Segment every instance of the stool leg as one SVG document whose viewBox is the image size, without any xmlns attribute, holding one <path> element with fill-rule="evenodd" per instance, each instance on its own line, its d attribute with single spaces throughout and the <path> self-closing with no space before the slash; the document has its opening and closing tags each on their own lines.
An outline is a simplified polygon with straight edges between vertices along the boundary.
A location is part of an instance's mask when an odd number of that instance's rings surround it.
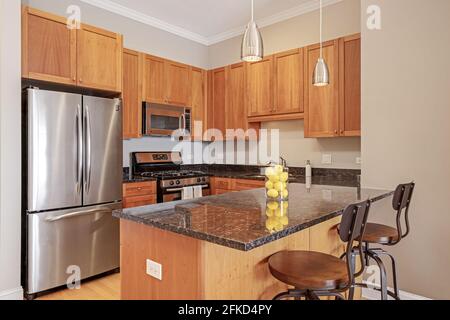
<svg viewBox="0 0 450 320">
<path fill-rule="evenodd" d="M 353 275 L 355 272 L 356 266 L 355 255 L 356 255 L 354 251 L 352 251 L 351 258 L 351 271 Z M 349 290 L 348 300 L 354 300 L 355 287 L 354 285 L 355 283 L 352 283 Z M 354 281 L 355 282 L 355 278 Z"/>
<path fill-rule="evenodd" d="M 378 255 L 371 255 L 371 256 L 375 261 L 379 267 L 380 271 L 381 299 L 382 301 L 388 300 L 387 286 L 387 282 L 386 269 L 382 261 L 379 257 Z"/>
<path fill-rule="evenodd" d="M 385 254 L 391 259 L 392 265 L 393 281 L 394 287 L 395 299 L 399 300 L 400 298 L 399 290 L 398 285 L 397 279 L 396 264 L 394 257 L 391 254 L 387 253 Z"/>
</svg>

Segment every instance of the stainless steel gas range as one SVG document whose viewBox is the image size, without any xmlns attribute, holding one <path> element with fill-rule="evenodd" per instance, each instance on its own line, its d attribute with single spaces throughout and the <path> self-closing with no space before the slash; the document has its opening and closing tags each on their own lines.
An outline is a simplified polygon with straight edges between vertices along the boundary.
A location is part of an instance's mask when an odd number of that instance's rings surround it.
<svg viewBox="0 0 450 320">
<path fill-rule="evenodd" d="M 192 187 L 201 188 L 202 192 L 202 196 L 208 196 L 211 194 L 210 187 L 210 176 L 203 172 L 191 170 L 184 170 L 182 167 L 182 160 L 181 153 L 175 152 L 137 152 L 131 154 L 131 162 L 130 175 L 148 178 L 155 178 L 157 181 L 157 195 L 158 203 L 168 202 L 182 200 L 184 189 Z"/>
</svg>

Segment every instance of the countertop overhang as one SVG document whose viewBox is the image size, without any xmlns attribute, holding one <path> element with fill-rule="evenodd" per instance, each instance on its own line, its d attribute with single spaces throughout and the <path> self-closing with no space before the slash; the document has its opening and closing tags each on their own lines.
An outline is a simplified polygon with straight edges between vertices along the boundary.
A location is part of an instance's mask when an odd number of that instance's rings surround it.
<svg viewBox="0 0 450 320">
<path fill-rule="evenodd" d="M 267 230 L 266 223 L 269 218 L 266 214 L 267 208 L 267 201 L 264 189 L 237 192 L 191 200 L 167 203 L 115 211 L 113 215 L 118 218 L 127 220 L 224 246 L 244 251 L 248 251 L 301 231 L 341 215 L 346 207 L 351 204 L 368 199 L 374 202 L 382 200 L 393 195 L 393 191 L 366 189 L 351 187 L 314 185 L 308 190 L 305 184 L 292 183 L 289 187 L 290 193 L 286 215 L 288 219 L 287 223 L 282 230 L 276 232 Z"/>
</svg>

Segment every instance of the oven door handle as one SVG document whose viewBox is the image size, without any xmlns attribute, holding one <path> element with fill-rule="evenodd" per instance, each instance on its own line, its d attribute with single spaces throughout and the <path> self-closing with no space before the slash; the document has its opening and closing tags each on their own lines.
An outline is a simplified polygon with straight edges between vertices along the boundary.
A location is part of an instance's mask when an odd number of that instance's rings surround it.
<svg viewBox="0 0 450 320">
<path fill-rule="evenodd" d="M 185 188 L 176 188 L 174 189 L 168 189 L 165 191 L 170 192 L 178 192 L 183 190 Z M 208 185 L 202 185 L 202 187 L 201 185 L 202 189 L 208 188 L 210 186 Z"/>
</svg>

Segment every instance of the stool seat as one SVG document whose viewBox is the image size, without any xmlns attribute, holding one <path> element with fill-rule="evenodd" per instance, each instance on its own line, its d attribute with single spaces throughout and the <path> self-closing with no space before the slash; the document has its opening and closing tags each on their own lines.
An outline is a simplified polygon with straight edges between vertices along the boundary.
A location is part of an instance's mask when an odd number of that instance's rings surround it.
<svg viewBox="0 0 450 320">
<path fill-rule="evenodd" d="M 317 252 L 299 251 L 284 251 L 273 255 L 269 260 L 269 267 L 270 271 L 275 278 L 284 283 L 294 287 L 299 290 L 314 290 L 318 291 L 337 290 L 344 288 L 349 284 L 347 265 L 344 261 L 333 256 Z"/>
<path fill-rule="evenodd" d="M 366 227 L 365 233 L 363 237 L 363 242 L 379 244 L 385 245 L 387 244 L 396 243 L 398 240 L 398 232 L 395 228 L 380 224 L 368 223 Z"/>
</svg>

